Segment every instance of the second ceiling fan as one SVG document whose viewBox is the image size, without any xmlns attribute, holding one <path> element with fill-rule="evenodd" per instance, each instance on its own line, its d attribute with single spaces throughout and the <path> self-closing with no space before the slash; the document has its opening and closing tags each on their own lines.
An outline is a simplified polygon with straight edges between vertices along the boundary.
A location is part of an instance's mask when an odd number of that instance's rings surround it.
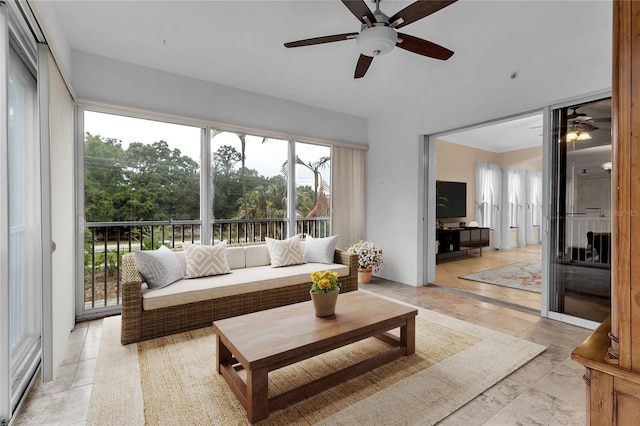
<svg viewBox="0 0 640 426">
<path fill-rule="evenodd" d="M 398 33 L 398 29 L 432 14 L 458 0 L 445 0 L 441 1 L 427 0 L 418 0 L 390 17 L 379 10 L 379 0 L 375 0 L 376 8 L 373 13 L 363 0 L 342 0 L 343 4 L 351 11 L 362 24 L 360 33 L 354 32 L 318 37 L 285 43 L 287 48 L 306 46 L 355 39 L 361 53 L 357 62 L 354 78 L 363 78 L 374 58 L 389 52 L 396 46 L 408 51 L 436 59 L 446 60 L 450 58 L 454 52 L 439 45 L 404 33 Z"/>
</svg>

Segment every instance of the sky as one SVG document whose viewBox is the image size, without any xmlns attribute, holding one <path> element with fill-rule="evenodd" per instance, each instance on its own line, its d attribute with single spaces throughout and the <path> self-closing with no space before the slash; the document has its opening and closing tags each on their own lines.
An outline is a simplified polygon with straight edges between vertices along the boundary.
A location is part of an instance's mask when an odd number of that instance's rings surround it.
<svg viewBox="0 0 640 426">
<path fill-rule="evenodd" d="M 188 126 L 89 111 L 85 111 L 84 118 L 84 131 L 105 138 L 112 138 L 120 140 L 125 150 L 131 142 L 139 142 L 147 144 L 163 140 L 168 144 L 171 149 L 179 149 L 182 154 L 191 157 L 200 164 L 200 127 Z M 280 174 L 283 163 L 287 160 L 287 141 L 276 139 L 269 139 L 266 143 L 262 143 L 262 137 L 247 136 L 246 141 L 246 166 L 250 169 L 254 169 L 264 176 L 272 176 Z M 296 143 L 296 154 L 306 163 L 317 161 L 321 157 L 330 155 L 330 147 L 300 143 Z M 240 141 L 235 133 L 223 132 L 213 138 L 212 151 L 223 145 L 230 145 L 240 151 Z M 296 184 L 313 186 L 313 174 L 307 168 L 298 166 L 296 170 Z M 325 168 L 321 173 L 324 179 L 329 182 L 329 170 Z"/>
</svg>

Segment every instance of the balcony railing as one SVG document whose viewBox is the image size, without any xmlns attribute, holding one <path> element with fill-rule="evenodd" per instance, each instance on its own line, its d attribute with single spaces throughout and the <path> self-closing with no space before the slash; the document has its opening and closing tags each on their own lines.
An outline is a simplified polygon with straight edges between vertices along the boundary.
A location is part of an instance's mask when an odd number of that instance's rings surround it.
<svg viewBox="0 0 640 426">
<path fill-rule="evenodd" d="M 200 243 L 201 221 L 146 221 L 142 222 L 92 222 L 85 225 L 83 299 L 85 316 L 92 316 L 91 312 L 114 311 L 119 309 L 121 301 L 120 275 L 123 255 L 136 250 L 155 250 L 162 244 L 172 248 L 179 248 L 184 243 Z M 287 235 L 288 219 L 247 219 L 245 220 L 216 220 L 210 224 L 214 242 L 226 239 L 229 245 L 244 245 L 264 242 L 265 238 L 284 239 Z M 330 236 L 330 222 L 328 216 L 318 218 L 302 218 L 296 220 L 296 234 L 309 235 L 317 238 Z"/>
<path fill-rule="evenodd" d="M 565 225 L 565 245 L 566 249 L 563 258 L 566 262 L 605 267 L 610 267 L 611 261 L 611 218 L 597 214 L 579 213 L 572 213 L 566 215 L 564 219 Z"/>
</svg>

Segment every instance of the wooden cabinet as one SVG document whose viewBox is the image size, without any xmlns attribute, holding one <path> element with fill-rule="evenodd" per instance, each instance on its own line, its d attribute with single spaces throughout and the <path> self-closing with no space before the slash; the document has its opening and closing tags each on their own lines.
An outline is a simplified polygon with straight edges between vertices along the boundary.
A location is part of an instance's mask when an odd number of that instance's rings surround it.
<svg viewBox="0 0 640 426">
<path fill-rule="evenodd" d="M 588 425 L 640 425 L 640 261 L 640 173 L 640 89 L 640 1 L 614 0 L 613 5 L 612 157 L 612 195 L 611 272 L 611 316 L 586 340 L 572 352 L 572 358 L 586 367 Z"/>
<path fill-rule="evenodd" d="M 438 229 L 436 235 L 438 243 L 438 255 L 456 252 L 466 251 L 472 249 L 479 248 L 482 254 L 482 247 L 489 247 L 490 228 L 456 228 L 454 229 Z"/>
</svg>

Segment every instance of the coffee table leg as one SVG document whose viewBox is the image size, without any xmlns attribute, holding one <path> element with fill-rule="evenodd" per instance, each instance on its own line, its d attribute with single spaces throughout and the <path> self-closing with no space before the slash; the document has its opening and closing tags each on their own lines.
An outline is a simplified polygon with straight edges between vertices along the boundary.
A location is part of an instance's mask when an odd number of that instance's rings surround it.
<svg viewBox="0 0 640 426">
<path fill-rule="evenodd" d="M 412 318 L 407 319 L 406 325 L 402 326 L 400 332 L 400 345 L 406 347 L 406 356 L 411 355 L 415 353 L 415 317 L 410 317 Z"/>
<path fill-rule="evenodd" d="M 265 367 L 260 368 L 247 371 L 247 405 L 246 409 L 248 418 L 250 422 L 254 423 L 268 416 L 268 369 Z"/>
<path fill-rule="evenodd" d="M 221 365 L 225 363 L 232 364 L 232 355 L 228 348 L 224 344 L 221 340 L 219 335 L 216 334 L 216 369 L 219 374 L 221 373 Z"/>
</svg>

